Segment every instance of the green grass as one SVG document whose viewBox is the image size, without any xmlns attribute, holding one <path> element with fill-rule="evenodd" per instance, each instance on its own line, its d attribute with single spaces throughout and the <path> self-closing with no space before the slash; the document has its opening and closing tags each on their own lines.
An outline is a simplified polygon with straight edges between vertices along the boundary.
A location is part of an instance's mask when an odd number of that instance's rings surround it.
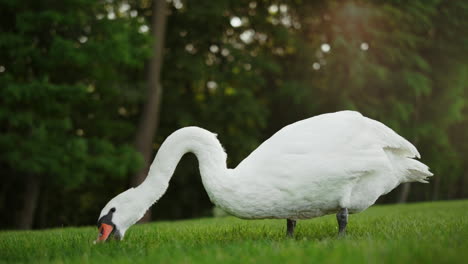
<svg viewBox="0 0 468 264">
<path fill-rule="evenodd" d="M 37 263 L 44 262 L 67 263 L 142 263 L 154 262 L 163 263 L 286 263 L 464 263 L 468 259 L 468 200 L 460 201 L 425 203 L 402 205 L 375 206 L 359 214 L 350 216 L 347 237 L 338 239 L 336 219 L 334 215 L 298 222 L 295 239 L 285 238 L 285 220 L 242 220 L 231 217 L 155 223 L 135 226 L 128 231 L 125 240 L 120 242 L 115 241 L 97 245 L 91 244 L 98 234 L 95 227 L 53 229 L 40 231 L 0 231 L 0 262 L 14 262 Z"/>
</svg>

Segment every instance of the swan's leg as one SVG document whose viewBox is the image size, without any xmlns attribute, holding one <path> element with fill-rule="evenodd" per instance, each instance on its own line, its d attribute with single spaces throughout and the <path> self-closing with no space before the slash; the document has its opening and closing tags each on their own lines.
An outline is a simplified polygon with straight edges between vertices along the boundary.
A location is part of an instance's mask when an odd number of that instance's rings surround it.
<svg viewBox="0 0 468 264">
<path fill-rule="evenodd" d="M 294 233 L 294 231 L 296 224 L 296 220 L 287 219 L 287 236 L 289 237 L 293 237 Z"/>
<path fill-rule="evenodd" d="M 348 220 L 348 209 L 346 208 L 342 208 L 336 215 L 337 220 L 339 228 L 339 235 L 341 236 L 345 235 L 346 228 Z"/>
</svg>

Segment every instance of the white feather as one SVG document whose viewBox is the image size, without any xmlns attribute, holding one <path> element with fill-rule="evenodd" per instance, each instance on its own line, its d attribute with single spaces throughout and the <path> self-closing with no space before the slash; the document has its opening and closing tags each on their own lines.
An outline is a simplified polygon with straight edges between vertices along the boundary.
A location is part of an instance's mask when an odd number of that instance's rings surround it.
<svg viewBox="0 0 468 264">
<path fill-rule="evenodd" d="M 117 207 L 115 214 L 123 232 L 140 218 L 148 208 L 164 194 L 179 160 L 186 152 L 192 152 L 197 156 L 203 183 L 212 202 L 235 216 L 248 219 L 273 218 L 304 219 L 337 212 L 341 208 L 348 208 L 350 213 L 357 213 L 374 204 L 378 197 L 391 191 L 401 183 L 414 181 L 425 182 L 426 178 L 432 176 L 427 166 L 411 158 L 421 156 L 413 145 L 383 124 L 352 111 L 344 111 L 335 113 L 324 114 L 294 123 L 283 128 L 262 144 L 234 169 L 226 168 L 226 154 L 215 134 L 197 127 L 189 127 L 180 129 L 167 138 L 158 151 L 147 178 L 143 183 L 132 191 L 118 196 L 105 207 L 101 215 L 105 214 L 110 208 Z"/>
</svg>

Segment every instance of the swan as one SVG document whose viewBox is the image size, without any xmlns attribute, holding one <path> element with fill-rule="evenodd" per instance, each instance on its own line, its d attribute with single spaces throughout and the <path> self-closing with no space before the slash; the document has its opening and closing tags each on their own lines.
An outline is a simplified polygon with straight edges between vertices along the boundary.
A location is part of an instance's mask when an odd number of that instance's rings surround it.
<svg viewBox="0 0 468 264">
<path fill-rule="evenodd" d="M 420 158 L 418 151 L 411 143 L 383 124 L 354 111 L 342 111 L 334 113 L 323 114 L 293 123 L 281 129 L 257 148 L 233 170 L 226 167 L 227 156 L 216 135 L 200 127 L 185 127 L 174 132 L 164 141 L 155 157 L 145 181 L 135 188 L 130 188 L 109 201 L 102 210 L 98 219 L 99 236 L 95 242 L 106 241 L 110 235 L 121 240 L 129 227 L 137 222 L 152 205 L 160 199 L 167 189 L 171 178 L 181 157 L 188 152 L 194 153 L 199 161 L 199 168 L 203 184 L 212 202 L 232 215 L 245 219 L 263 219 L 268 218 L 287 219 L 287 235 L 292 237 L 297 220 L 318 217 L 336 212 L 339 234 L 344 235 L 348 219 L 348 214 L 358 213 L 373 205 L 379 196 L 386 194 L 402 183 L 415 181 L 426 183 L 427 178 L 433 175 L 428 167 L 413 158 Z"/>
</svg>

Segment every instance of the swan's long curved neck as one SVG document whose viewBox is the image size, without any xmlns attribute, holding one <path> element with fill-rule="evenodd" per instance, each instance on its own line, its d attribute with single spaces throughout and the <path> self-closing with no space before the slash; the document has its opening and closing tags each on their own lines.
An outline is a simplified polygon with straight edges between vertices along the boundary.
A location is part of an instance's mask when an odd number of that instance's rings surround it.
<svg viewBox="0 0 468 264">
<path fill-rule="evenodd" d="M 161 198 L 168 188 L 169 182 L 182 156 L 189 152 L 195 153 L 198 161 L 203 184 L 213 202 L 215 196 L 222 192 L 229 180 L 225 178 L 230 174 L 226 164 L 226 160 L 227 156 L 216 135 L 206 130 L 196 127 L 187 127 L 178 130 L 169 136 L 162 144 L 151 166 L 147 177 L 144 182 L 136 188 L 142 198 L 139 202 L 144 204 L 148 208 Z"/>
</svg>

